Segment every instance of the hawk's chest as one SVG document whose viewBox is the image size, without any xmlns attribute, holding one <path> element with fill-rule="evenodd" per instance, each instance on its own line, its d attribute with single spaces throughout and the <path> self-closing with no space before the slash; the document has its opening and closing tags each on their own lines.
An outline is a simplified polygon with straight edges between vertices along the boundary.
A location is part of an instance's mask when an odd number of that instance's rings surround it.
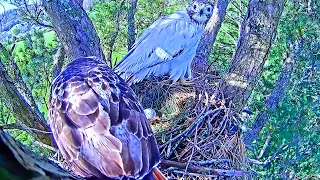
<svg viewBox="0 0 320 180">
<path fill-rule="evenodd" d="M 190 40 L 193 39 L 192 43 L 193 42 L 195 42 L 195 43 L 200 40 L 201 37 L 203 33 L 204 29 L 204 27 L 203 26 L 198 24 L 194 22 L 189 22 L 186 26 L 184 30 L 182 31 L 183 33 L 183 37 Z"/>
</svg>

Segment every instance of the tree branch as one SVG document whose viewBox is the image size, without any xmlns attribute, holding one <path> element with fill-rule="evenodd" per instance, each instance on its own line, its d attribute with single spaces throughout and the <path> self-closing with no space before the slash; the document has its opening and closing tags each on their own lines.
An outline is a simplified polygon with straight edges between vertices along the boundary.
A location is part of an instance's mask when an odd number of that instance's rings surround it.
<svg viewBox="0 0 320 180">
<path fill-rule="evenodd" d="M 13 129 L 26 131 L 30 133 L 30 134 L 35 133 L 41 133 L 48 134 L 52 134 L 52 132 L 44 131 L 33 128 L 30 128 L 25 125 L 20 121 L 19 120 L 15 120 L 15 123 L 0 125 L 0 128 L 5 129 Z"/>
<path fill-rule="evenodd" d="M 21 72 L 12 55 L 13 50 L 14 52 L 15 44 L 13 46 L 10 51 L 10 52 L 7 51 L 2 44 L 1 42 L 0 44 L 0 51 L 5 52 L 5 54 L 8 54 L 8 59 L 10 59 L 10 65 L 12 72 L 13 70 L 14 78 L 14 85 L 19 89 L 21 94 L 23 94 L 26 99 L 31 107 L 36 112 L 39 117 L 41 117 L 41 121 L 44 123 L 46 123 L 46 121 L 42 113 L 40 112 L 38 107 L 30 90 L 24 81 L 22 77 Z"/>
<path fill-rule="evenodd" d="M 0 171 L 9 172 L 2 178 L 6 178 L 13 179 L 82 179 L 82 178 L 72 174 L 46 158 L 40 157 L 22 144 L 18 142 L 7 133 L 0 128 L 0 156 L 1 162 Z M 11 178 L 11 174 L 13 177 L 15 178 Z"/>
<path fill-rule="evenodd" d="M 0 62 L 0 95 L 1 93 L 0 99 L 6 106 L 16 119 L 18 119 L 24 123 L 27 127 L 32 127 L 39 130 L 44 131 L 49 131 L 46 125 L 41 116 L 38 115 L 31 107 L 17 89 L 12 80 L 1 61 Z M 37 140 L 45 144 L 49 145 L 54 146 L 51 138 L 48 134 L 38 133 L 32 133 L 33 137 Z"/>
<path fill-rule="evenodd" d="M 100 46 L 100 40 L 91 20 L 90 20 L 85 11 L 75 0 L 64 1 L 58 0 L 43 0 L 43 4 L 52 21 L 53 26 L 56 33 L 59 39 L 62 43 L 66 52 L 68 59 L 73 60 L 82 57 L 95 56 L 102 61 L 106 61 Z"/>
<path fill-rule="evenodd" d="M 226 10 L 230 2 L 230 0 L 217 0 L 215 4 L 214 11 L 212 16 L 208 22 L 205 29 L 204 34 L 203 34 L 198 46 L 197 49 L 196 55 L 193 60 L 192 65 L 193 72 L 200 72 L 207 68 L 208 66 L 208 62 L 211 51 L 217 35 L 222 23 L 224 20 L 226 14 Z"/>
<path fill-rule="evenodd" d="M 265 142 L 257 158 L 257 159 L 261 159 L 265 154 L 266 150 L 270 144 L 271 140 L 271 135 L 269 134 L 266 141 Z"/>
<path fill-rule="evenodd" d="M 191 161 L 192 164 L 199 166 L 212 165 L 216 165 L 222 163 L 229 163 L 232 161 L 228 159 L 213 159 L 213 160 L 197 161 Z"/>
<path fill-rule="evenodd" d="M 116 11 L 117 11 L 116 15 L 115 24 L 114 30 L 111 36 L 111 40 L 109 46 L 109 51 L 107 55 L 107 62 L 109 62 L 110 67 L 113 67 L 112 60 L 112 54 L 114 50 L 114 46 L 116 41 L 116 39 L 119 33 L 120 29 L 120 17 L 122 12 L 122 8 L 124 4 L 125 0 L 122 0 Z"/>
<path fill-rule="evenodd" d="M 296 60 L 297 56 L 300 52 L 302 44 L 302 40 L 300 40 L 295 43 L 292 48 L 291 52 L 286 54 L 285 65 L 284 63 L 283 69 L 281 73 L 274 89 L 270 96 L 266 99 L 265 106 L 264 110 L 259 112 L 252 126 L 245 136 L 244 141 L 245 145 L 250 148 L 252 146 L 252 142 L 257 138 L 259 133 L 270 118 L 271 114 L 267 112 L 272 112 L 276 110 L 279 103 L 284 97 L 286 94 L 288 90 L 289 84 L 290 86 L 290 81 L 294 67 L 296 63 Z"/>
<path fill-rule="evenodd" d="M 264 167 L 268 166 L 280 153 L 288 149 L 289 147 L 288 145 L 284 145 L 286 146 L 282 146 L 281 148 L 278 148 L 276 152 L 266 160 L 263 162 L 253 159 L 248 159 L 246 160 L 250 163 Z"/>
<path fill-rule="evenodd" d="M 135 29 L 135 23 L 134 25 L 135 19 L 135 13 L 138 0 L 131 0 L 130 6 L 127 14 L 128 18 L 128 40 L 127 38 L 128 44 L 128 51 L 130 50 L 135 41 L 135 34 L 136 36 Z"/>
<path fill-rule="evenodd" d="M 206 174 L 220 176 L 228 176 L 230 177 L 235 176 L 239 177 L 240 176 L 244 176 L 250 173 L 247 171 L 228 170 L 222 169 L 216 169 L 203 167 L 192 165 L 187 163 L 183 163 L 167 160 L 163 160 L 160 162 L 161 166 L 167 167 L 165 168 L 174 167 L 180 169 L 187 169 L 189 173 L 190 172 L 193 173 Z M 185 173 L 184 171 L 183 173 Z"/>
<path fill-rule="evenodd" d="M 240 35 L 234 55 L 224 78 L 221 79 L 217 88 L 215 97 L 222 98 L 228 98 L 228 101 L 232 101 L 236 110 L 240 112 L 250 95 L 257 80 L 261 75 L 265 61 L 267 58 L 273 41 L 275 37 L 279 19 L 282 13 L 284 6 L 284 0 L 268 0 L 264 1 L 256 0 L 250 0 L 248 6 L 246 15 L 241 26 Z"/>
<path fill-rule="evenodd" d="M 10 0 L 10 4 L 14 5 L 14 6 L 18 7 L 19 11 L 22 13 L 24 18 L 29 20 L 35 24 L 46 28 L 53 29 L 53 26 L 41 22 L 40 17 L 40 16 L 43 11 L 43 7 L 40 5 L 39 5 L 37 1 L 34 1 L 32 5 L 28 4 L 27 0 L 16 0 L 12 1 Z M 33 11 L 33 13 L 31 9 L 35 10 Z"/>
</svg>

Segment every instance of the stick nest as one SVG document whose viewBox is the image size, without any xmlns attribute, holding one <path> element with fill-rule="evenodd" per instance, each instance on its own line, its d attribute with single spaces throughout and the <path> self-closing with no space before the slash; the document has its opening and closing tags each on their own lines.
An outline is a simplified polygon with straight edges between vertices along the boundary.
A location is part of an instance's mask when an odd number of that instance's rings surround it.
<svg viewBox="0 0 320 180">
<path fill-rule="evenodd" d="M 247 175 L 247 167 L 245 155 L 245 146 L 240 136 L 241 132 L 240 126 L 242 122 L 241 117 L 230 105 L 226 105 L 224 100 L 218 100 L 214 96 L 214 89 L 220 79 L 217 75 L 205 76 L 201 75 L 196 78 L 194 86 L 182 86 L 170 83 L 164 79 L 157 79 L 153 78 L 132 86 L 144 108 L 152 108 L 157 111 L 157 116 L 151 120 L 152 128 L 156 136 L 162 158 L 161 169 L 170 179 L 202 177 L 201 179 L 207 178 L 226 177 L 233 179 Z"/>
</svg>

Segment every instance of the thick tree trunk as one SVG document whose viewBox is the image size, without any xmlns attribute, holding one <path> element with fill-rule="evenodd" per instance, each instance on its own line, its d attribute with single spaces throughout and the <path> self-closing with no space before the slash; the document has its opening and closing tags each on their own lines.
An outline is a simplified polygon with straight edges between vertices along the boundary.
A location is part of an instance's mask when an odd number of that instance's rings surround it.
<svg viewBox="0 0 320 180">
<path fill-rule="evenodd" d="M 192 67 L 193 71 L 200 72 L 201 72 L 208 67 L 208 63 L 210 54 L 217 35 L 220 29 L 221 25 L 224 20 L 226 13 L 227 8 L 230 2 L 230 0 L 217 0 L 215 4 L 214 11 L 212 16 L 208 22 L 205 29 L 204 33 L 197 48 L 196 56 L 194 58 L 192 63 Z"/>
<path fill-rule="evenodd" d="M 31 91 L 27 86 L 23 79 L 19 68 L 14 59 L 12 55 L 12 52 L 15 47 L 15 44 L 12 48 L 11 52 L 6 49 L 3 45 L 4 44 L 0 43 L 0 51 L 8 56 L 8 57 L 6 58 L 11 59 L 10 64 L 10 69 L 11 69 L 15 87 L 16 87 L 28 103 L 35 112 L 40 118 L 43 123 L 46 123 L 46 121 L 43 115 L 40 111 L 35 101 Z"/>
<path fill-rule="evenodd" d="M 89 1 L 87 0 L 75 0 L 77 3 L 83 7 L 84 1 Z"/>
<path fill-rule="evenodd" d="M 251 147 L 252 146 L 252 142 L 258 137 L 259 133 L 270 118 L 271 114 L 267 111 L 271 112 L 276 110 L 279 103 L 285 96 L 288 90 L 289 84 L 290 86 L 290 81 L 293 70 L 296 63 L 297 56 L 299 53 L 301 49 L 302 42 L 300 41 L 295 44 L 290 53 L 288 53 L 285 62 L 284 66 L 279 78 L 278 79 L 275 87 L 273 91 L 266 101 L 264 110 L 259 112 L 252 126 L 245 136 L 244 141 L 247 147 Z"/>
<path fill-rule="evenodd" d="M 47 132 L 49 131 L 44 121 L 43 117 L 39 116 L 31 107 L 26 101 L 22 95 L 19 92 L 15 86 L 12 79 L 11 78 L 7 72 L 4 65 L 3 65 L 0 60 L 0 95 L 1 93 L 0 99 L 13 114 L 16 119 L 20 121 L 24 124 L 29 128 L 33 128 L 41 131 L 45 131 Z M 52 138 L 48 135 L 50 134 L 41 133 L 37 133 L 33 131 L 29 131 L 34 138 L 39 141 L 47 145 L 49 145 L 53 146 Z"/>
<path fill-rule="evenodd" d="M 37 105 L 35 101 L 31 91 L 27 86 L 23 79 L 19 68 L 15 61 L 15 60 L 12 59 L 10 63 L 10 67 L 14 74 L 13 79 L 14 77 L 14 83 L 17 88 L 19 91 L 28 102 L 28 103 L 32 108 L 38 115 L 45 124 L 46 121 L 43 115 L 39 110 Z"/>
<path fill-rule="evenodd" d="M 59 39 L 63 44 L 67 55 L 69 59 L 73 60 L 79 58 L 79 57 L 94 56 L 103 61 L 105 61 L 104 55 L 100 46 L 100 41 L 98 36 L 91 21 L 82 7 L 78 4 L 76 0 L 60 1 L 62 0 L 43 0 L 43 3 L 47 12 L 51 18 L 54 28 Z"/>
<path fill-rule="evenodd" d="M 0 165 L 0 170 L 2 173 L 1 179 L 62 179 L 81 179 L 81 178 L 71 174 L 71 173 L 63 169 L 51 161 L 45 158 L 41 158 L 26 147 L 21 144 L 17 142 L 8 134 L 1 129 L 0 130 L 0 160 L 1 158 Z"/>
<path fill-rule="evenodd" d="M 241 26 L 240 35 L 238 42 L 237 47 L 225 76 L 220 82 L 217 89 L 217 92 L 220 98 L 227 98 L 228 101 L 232 101 L 236 110 L 241 110 L 251 94 L 257 80 L 260 76 L 266 59 L 268 56 L 271 46 L 276 34 L 279 19 L 281 15 L 284 5 L 284 0 L 267 0 L 263 1 L 259 0 L 250 0 L 248 6 L 247 12 Z"/>
<path fill-rule="evenodd" d="M 131 0 L 130 3 L 131 1 L 129 8 L 128 13 L 127 17 L 128 15 L 128 51 L 130 50 L 135 41 L 135 34 L 136 36 L 135 30 L 135 26 L 134 21 L 135 23 L 135 17 L 134 17 L 136 9 L 137 3 L 138 0 Z"/>
</svg>

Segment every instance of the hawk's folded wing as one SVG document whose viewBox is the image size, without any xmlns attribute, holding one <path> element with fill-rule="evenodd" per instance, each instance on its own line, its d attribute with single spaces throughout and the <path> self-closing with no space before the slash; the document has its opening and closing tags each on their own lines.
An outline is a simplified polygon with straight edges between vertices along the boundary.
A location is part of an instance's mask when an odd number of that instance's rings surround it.
<svg viewBox="0 0 320 180">
<path fill-rule="evenodd" d="M 123 175 L 131 177 L 141 177 L 147 174 L 159 161 L 159 152 L 156 141 L 142 108 L 139 103 L 134 93 L 125 83 L 122 79 L 103 63 L 87 58 L 73 61 L 55 80 L 52 86 L 51 93 L 49 120 L 57 144 L 63 155 L 71 164 L 74 171 L 83 176 L 92 176 L 103 177 L 101 176 L 117 177 Z"/>
<path fill-rule="evenodd" d="M 126 80 L 131 76 L 138 73 L 143 70 L 147 69 L 156 68 L 157 65 L 176 59 L 180 56 L 187 52 L 190 52 L 190 49 L 196 49 L 196 44 L 197 44 L 202 33 L 202 28 L 200 28 L 193 23 L 188 16 L 186 10 L 182 10 L 175 13 L 165 17 L 163 17 L 156 21 L 149 27 L 146 30 L 136 41 L 131 50 L 127 54 L 113 69 Z M 145 74 L 147 76 L 151 74 Z"/>
</svg>

